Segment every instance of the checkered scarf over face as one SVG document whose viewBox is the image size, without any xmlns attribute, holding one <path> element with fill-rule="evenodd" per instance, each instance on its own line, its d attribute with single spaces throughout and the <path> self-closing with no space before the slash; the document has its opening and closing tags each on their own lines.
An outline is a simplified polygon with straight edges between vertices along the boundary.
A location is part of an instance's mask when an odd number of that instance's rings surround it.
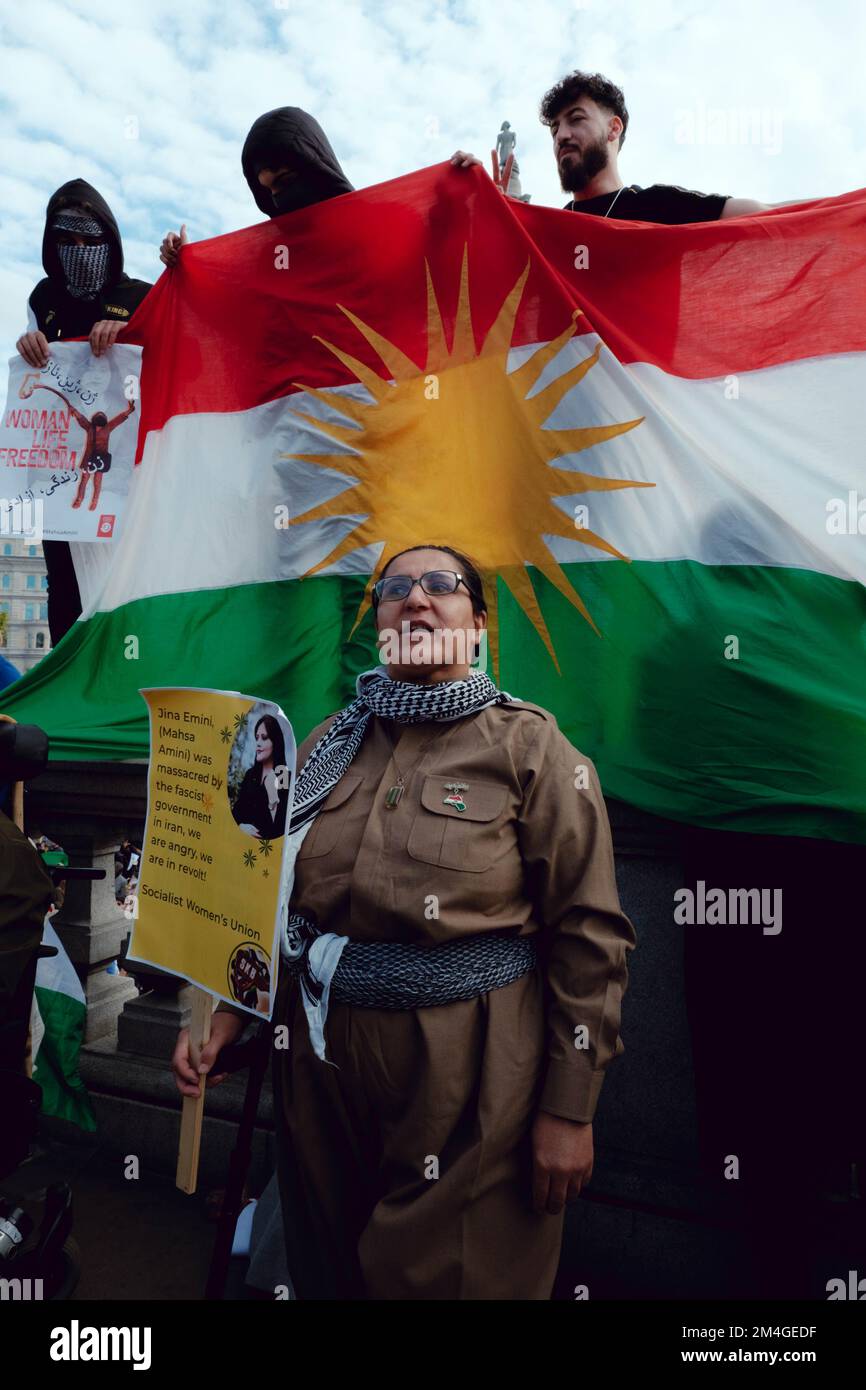
<svg viewBox="0 0 866 1390">
<path fill-rule="evenodd" d="M 68 294 L 78 299 L 92 299 L 99 293 L 107 279 L 111 249 L 107 242 L 92 246 L 79 246 L 72 244 L 58 244 L 56 250 L 64 273 Z M 84 236 L 105 236 L 105 228 L 99 220 L 89 214 L 66 210 L 57 214 L 52 223 L 52 231 Z"/>
</svg>

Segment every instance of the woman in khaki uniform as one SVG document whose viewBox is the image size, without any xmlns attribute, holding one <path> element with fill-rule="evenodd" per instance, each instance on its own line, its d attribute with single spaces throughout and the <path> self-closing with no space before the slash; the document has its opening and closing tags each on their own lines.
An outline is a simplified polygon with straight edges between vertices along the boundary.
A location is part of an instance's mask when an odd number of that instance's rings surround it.
<svg viewBox="0 0 866 1390">
<path fill-rule="evenodd" d="M 563 736 L 549 712 L 506 695 L 468 665 L 487 617 L 480 577 L 466 557 L 448 548 L 416 547 L 390 559 L 373 593 L 386 668 L 358 680 L 380 712 L 369 716 L 358 747 L 308 825 L 297 853 L 289 919 L 345 948 L 321 1005 L 326 954 L 282 962 L 273 1023 L 289 1023 L 290 1045 L 273 1053 L 279 1175 L 290 1267 L 299 1297 L 350 1299 L 548 1299 L 557 1269 L 565 1202 L 577 1196 L 592 1171 L 592 1121 L 606 1065 L 623 1050 L 618 1025 L 634 931 L 618 900 L 608 820 L 594 767 Z M 451 1001 L 404 1008 L 394 979 L 408 950 L 408 1000 L 422 971 L 410 962 L 445 959 Z M 220 1004 L 200 1065 L 209 1072 L 220 1048 L 235 1038 L 248 1017 Z M 481 687 L 482 705 L 463 717 L 441 713 L 436 701 Z M 184 1031 L 173 1062 L 183 1094 L 199 1092 Z M 494 984 L 471 985 L 475 950 L 493 955 Z M 315 728 L 299 749 L 299 772 L 339 715 Z M 387 695 L 403 693 L 421 703 L 385 718 Z M 377 1007 L 347 1003 L 370 976 Z M 347 986 L 354 955 L 362 983 Z"/>
</svg>

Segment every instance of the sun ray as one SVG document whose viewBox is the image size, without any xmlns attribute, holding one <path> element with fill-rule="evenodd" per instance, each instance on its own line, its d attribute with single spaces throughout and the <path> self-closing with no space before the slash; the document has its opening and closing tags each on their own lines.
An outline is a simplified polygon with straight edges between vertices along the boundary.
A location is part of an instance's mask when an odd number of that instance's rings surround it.
<svg viewBox="0 0 866 1390">
<path fill-rule="evenodd" d="M 541 418 L 546 420 L 550 416 L 567 393 L 582 381 L 586 375 L 599 361 L 602 344 L 598 343 L 594 351 L 535 393 L 530 399 L 531 405 Z"/>
<path fill-rule="evenodd" d="M 577 427 L 565 430 L 545 430 L 544 433 L 550 441 L 556 443 L 558 447 L 550 452 L 551 457 L 558 457 L 567 454 L 579 452 L 628 432 L 643 422 L 643 417 L 636 420 L 605 426 Z"/>
<path fill-rule="evenodd" d="M 540 571 L 581 614 L 599 638 L 601 633 L 580 596 L 568 583 L 560 567 L 549 552 L 538 557 L 535 563 Z"/>
<path fill-rule="evenodd" d="M 586 473 L 551 467 L 549 472 L 554 480 L 560 480 L 551 484 L 550 490 L 552 495 L 569 495 L 581 492 L 614 490 L 626 488 L 656 487 L 653 482 L 595 476 Z"/>
<path fill-rule="evenodd" d="M 604 551 L 618 559 L 627 560 L 626 556 L 609 542 L 588 528 L 584 527 L 575 527 L 573 523 L 569 524 L 563 515 L 562 521 L 557 521 L 547 526 L 546 533 L 558 536 L 585 544 Z"/>
<path fill-rule="evenodd" d="M 377 401 L 383 399 L 386 392 L 394 388 L 377 373 L 353 355 L 346 352 L 319 335 L 314 335 L 314 339 L 318 341 L 338 358 L 357 378 Z M 341 394 L 330 392 L 328 394 L 337 394 Z"/>
<path fill-rule="evenodd" d="M 557 337 L 537 350 L 522 364 L 512 372 L 510 378 L 515 387 L 525 398 L 537 383 L 544 369 L 558 354 L 565 345 L 575 334 L 577 319 L 582 316 L 582 311 L 577 309 L 572 312 L 572 320 L 569 326 Z"/>
<path fill-rule="evenodd" d="M 464 246 L 464 250 L 461 268 L 459 294 L 455 318 L 454 334 L 449 361 L 464 363 L 471 361 L 475 356 L 475 341 L 472 327 L 468 280 L 468 246 Z"/>
<path fill-rule="evenodd" d="M 629 558 L 598 530 L 574 524 L 556 498 L 655 486 L 654 482 L 556 467 L 556 460 L 599 446 L 599 469 L 609 460 L 606 446 L 643 423 L 643 418 L 553 429 L 544 427 L 557 409 L 574 411 L 563 403 L 601 361 L 602 343 L 539 390 L 542 373 L 575 335 L 580 309 L 572 310 L 568 326 L 510 373 L 508 363 L 517 316 L 531 271 L 529 263 L 505 295 L 479 350 L 476 346 L 470 295 L 468 253 L 464 248 L 449 348 L 441 300 L 426 261 L 426 347 L 423 367 L 343 305 L 341 311 L 385 365 L 387 380 L 343 347 L 317 338 L 373 398 L 361 401 L 337 388 L 297 386 L 343 420 L 320 420 L 299 405 L 289 408 L 304 431 L 331 441 L 345 452 L 288 453 L 281 457 L 309 463 L 347 477 L 345 489 L 288 521 L 290 526 L 348 518 L 346 534 L 305 575 L 324 573 L 358 549 L 381 546 L 389 554 L 437 536 L 474 557 L 484 581 L 488 604 L 488 641 L 495 674 L 499 669 L 500 581 L 532 624 L 558 673 L 561 665 L 529 570 L 532 566 L 601 635 L 571 577 L 553 555 L 545 538 L 559 536 L 621 561 Z M 369 575 L 351 630 L 352 636 L 370 611 L 373 574 Z M 605 397 L 593 396 L 589 409 L 597 415 Z M 438 376 L 447 373 L 447 389 L 439 389 Z"/>
<path fill-rule="evenodd" d="M 530 269 L 530 264 L 528 261 L 525 269 L 504 302 L 482 345 L 481 355 L 499 352 L 506 355 L 510 349 L 516 317 Z"/>
<path fill-rule="evenodd" d="M 425 267 L 427 290 L 427 347 L 426 372 L 436 373 L 444 368 L 448 361 L 448 352 L 443 323 L 428 262 L 425 259 Z"/>
<path fill-rule="evenodd" d="M 504 582 L 541 637 L 541 638 L 559 674 L 559 665 L 550 635 L 527 570 L 523 567 L 512 567 L 503 572 Z"/>
<path fill-rule="evenodd" d="M 337 305 L 340 309 L 377 353 L 388 370 L 392 378 L 397 382 L 409 381 L 418 376 L 419 370 L 416 364 L 397 347 L 361 320 L 343 305 Z"/>
</svg>

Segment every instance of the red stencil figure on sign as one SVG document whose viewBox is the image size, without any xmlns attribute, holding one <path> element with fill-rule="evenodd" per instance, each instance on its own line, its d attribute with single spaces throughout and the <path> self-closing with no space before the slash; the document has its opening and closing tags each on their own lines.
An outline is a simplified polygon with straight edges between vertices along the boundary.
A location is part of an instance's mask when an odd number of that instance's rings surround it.
<svg viewBox="0 0 866 1390">
<path fill-rule="evenodd" d="M 110 420 L 104 412 L 96 411 L 90 420 L 74 407 L 61 392 L 46 386 L 38 386 L 33 390 L 45 390 L 57 395 L 63 401 L 73 418 L 85 433 L 85 441 L 81 461 L 81 480 L 72 507 L 79 508 L 84 500 L 88 479 L 93 476 L 93 495 L 88 510 L 95 510 L 98 504 L 103 475 L 109 471 L 111 464 L 111 454 L 108 450 L 110 435 L 117 426 L 124 422 L 135 409 L 135 401 L 130 401 L 126 409 Z"/>
</svg>

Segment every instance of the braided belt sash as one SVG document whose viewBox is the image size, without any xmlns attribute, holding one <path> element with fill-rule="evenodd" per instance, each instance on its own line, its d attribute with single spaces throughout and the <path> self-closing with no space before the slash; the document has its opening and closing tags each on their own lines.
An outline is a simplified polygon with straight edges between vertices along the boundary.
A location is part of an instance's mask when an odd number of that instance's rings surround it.
<svg viewBox="0 0 866 1390">
<path fill-rule="evenodd" d="M 417 943 L 348 940 L 331 981 L 331 999 L 354 1007 L 398 1010 L 435 1006 L 469 999 L 507 985 L 534 969 L 538 960 L 534 938 L 507 932 L 494 932 L 465 937 L 431 946 Z M 304 975 L 304 957 L 283 963 L 293 975 Z"/>
</svg>

